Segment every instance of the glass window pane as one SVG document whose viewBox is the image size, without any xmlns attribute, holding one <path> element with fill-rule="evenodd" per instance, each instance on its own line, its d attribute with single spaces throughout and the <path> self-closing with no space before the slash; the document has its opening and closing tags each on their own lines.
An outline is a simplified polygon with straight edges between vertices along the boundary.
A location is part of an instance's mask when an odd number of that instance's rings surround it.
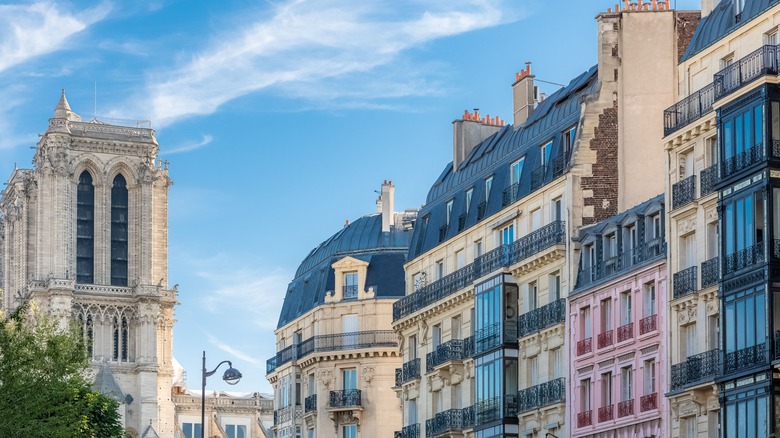
<svg viewBox="0 0 780 438">
<path fill-rule="evenodd" d="M 763 144 L 763 104 L 758 106 L 754 110 L 755 117 L 754 118 L 755 134 L 754 144 Z"/>
<path fill-rule="evenodd" d="M 735 129 L 735 155 L 741 153 L 745 149 L 744 140 L 743 118 L 741 115 L 736 117 L 734 121 Z"/>
<path fill-rule="evenodd" d="M 733 138 L 733 134 L 732 121 L 728 121 L 724 122 L 723 127 L 723 142 L 724 158 L 727 159 L 733 157 L 734 153 Z"/>
</svg>

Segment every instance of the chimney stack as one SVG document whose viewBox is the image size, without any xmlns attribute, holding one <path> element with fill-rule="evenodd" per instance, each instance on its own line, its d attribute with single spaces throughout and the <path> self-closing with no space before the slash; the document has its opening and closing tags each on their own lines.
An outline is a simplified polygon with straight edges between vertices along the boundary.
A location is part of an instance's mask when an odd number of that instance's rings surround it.
<svg viewBox="0 0 780 438">
<path fill-rule="evenodd" d="M 462 119 L 456 119 L 453 123 L 453 170 L 457 171 L 458 167 L 466 158 L 474 147 L 501 129 L 506 123 L 498 116 L 492 117 L 488 115 L 481 117 L 478 109 L 474 108 L 474 114 L 465 109 Z"/>
<path fill-rule="evenodd" d="M 381 189 L 382 221 L 382 232 L 389 232 L 395 225 L 394 200 L 394 186 L 392 185 L 392 181 L 385 180 L 382 185 Z"/>
<path fill-rule="evenodd" d="M 516 74 L 516 82 L 512 85 L 513 91 L 514 113 L 514 126 L 517 127 L 521 125 L 527 120 L 534 109 L 536 89 L 535 91 L 534 80 L 535 76 L 531 74 L 531 62 L 526 62 L 526 68 L 521 72 Z"/>
</svg>

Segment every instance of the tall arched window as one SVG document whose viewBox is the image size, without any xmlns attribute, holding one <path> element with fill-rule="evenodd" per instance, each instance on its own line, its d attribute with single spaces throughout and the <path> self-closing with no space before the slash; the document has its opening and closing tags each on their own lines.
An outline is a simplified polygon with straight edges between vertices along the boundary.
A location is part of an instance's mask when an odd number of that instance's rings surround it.
<svg viewBox="0 0 780 438">
<path fill-rule="evenodd" d="M 122 175 L 118 175 L 114 178 L 111 196 L 111 285 L 122 286 L 128 286 L 128 193 L 125 179 Z"/>
<path fill-rule="evenodd" d="M 121 345 L 122 361 L 128 361 L 128 325 L 127 318 L 123 316 L 122 318 L 121 333 L 121 341 L 122 347 Z"/>
<path fill-rule="evenodd" d="M 77 283 L 83 283 L 90 284 L 94 283 L 94 189 L 92 176 L 87 170 L 80 174 L 77 190 L 77 246 L 76 250 L 77 268 Z"/>
<path fill-rule="evenodd" d="M 114 317 L 112 321 L 112 339 L 113 337 L 112 360 L 117 361 L 119 360 L 120 338 L 119 329 L 120 331 L 119 325 L 118 318 Z"/>
</svg>

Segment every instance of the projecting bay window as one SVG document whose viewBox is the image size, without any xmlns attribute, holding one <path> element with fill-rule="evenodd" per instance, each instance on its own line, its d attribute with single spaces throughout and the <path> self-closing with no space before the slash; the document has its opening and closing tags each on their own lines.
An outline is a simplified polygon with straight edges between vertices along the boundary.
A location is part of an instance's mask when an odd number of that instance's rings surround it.
<svg viewBox="0 0 780 438">
<path fill-rule="evenodd" d="M 517 343 L 517 313 L 518 289 L 517 285 L 503 282 L 503 274 L 475 286 L 475 295 L 476 309 L 475 313 L 476 323 L 475 346 L 477 353 L 483 353 L 498 347 L 504 343 Z"/>
<path fill-rule="evenodd" d="M 758 102 L 730 113 L 721 117 L 721 154 L 722 160 L 721 177 L 728 177 L 762 160 L 764 156 L 763 143 L 763 120 L 764 106 L 763 102 Z"/>
<path fill-rule="evenodd" d="M 730 373 L 768 362 L 768 355 L 767 336 L 765 306 L 765 295 L 763 286 L 760 286 L 728 295 L 723 298 L 723 307 L 725 315 L 722 330 L 724 338 L 725 356 L 724 373 Z"/>
<path fill-rule="evenodd" d="M 722 253 L 726 255 L 723 261 L 723 275 L 728 274 L 764 261 L 764 250 L 763 246 L 764 234 L 764 200 L 760 192 L 754 192 L 736 199 L 731 199 L 723 203 L 722 237 Z"/>
<path fill-rule="evenodd" d="M 517 357 L 504 357 L 504 350 L 496 350 L 489 354 L 479 357 L 475 361 L 476 409 L 477 423 L 481 425 L 504 418 L 517 418 L 518 366 Z"/>
<path fill-rule="evenodd" d="M 120 286 L 128 286 L 128 192 L 125 178 L 121 175 L 117 175 L 114 179 L 111 194 L 111 285 Z"/>
<path fill-rule="evenodd" d="M 724 421 L 721 427 L 724 432 L 724 436 L 730 438 L 764 438 L 769 436 L 771 418 L 770 413 L 770 401 L 769 388 L 765 387 L 754 389 L 747 389 L 742 391 L 727 393 L 722 404 L 724 411 L 722 417 Z"/>
<path fill-rule="evenodd" d="M 77 190 L 77 228 L 76 255 L 77 283 L 83 283 L 90 284 L 94 283 L 94 189 L 92 176 L 87 170 L 80 174 Z"/>
</svg>

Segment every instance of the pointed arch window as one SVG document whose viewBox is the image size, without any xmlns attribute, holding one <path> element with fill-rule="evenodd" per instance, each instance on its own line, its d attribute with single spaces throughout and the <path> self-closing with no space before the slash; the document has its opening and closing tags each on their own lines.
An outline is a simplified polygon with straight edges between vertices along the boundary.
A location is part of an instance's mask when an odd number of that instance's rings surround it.
<svg viewBox="0 0 780 438">
<path fill-rule="evenodd" d="M 121 358 L 123 362 L 128 362 L 128 323 L 127 318 L 123 316 L 121 326 Z"/>
<path fill-rule="evenodd" d="M 91 314 L 88 314 L 87 319 L 85 324 L 86 330 L 86 337 L 88 356 L 91 359 L 93 356 L 93 350 L 94 328 L 93 319 Z"/>
<path fill-rule="evenodd" d="M 94 283 L 94 190 L 93 179 L 91 175 L 87 170 L 80 174 L 77 190 L 77 242 L 76 248 L 77 270 L 77 283 L 83 283 L 90 284 Z"/>
<path fill-rule="evenodd" d="M 125 178 L 120 174 L 115 177 L 113 183 L 111 197 L 111 285 L 120 286 L 128 286 L 128 192 Z"/>
<path fill-rule="evenodd" d="M 119 355 L 120 345 L 120 330 L 117 317 L 114 317 L 112 324 L 112 335 L 113 345 L 112 358 L 114 361 L 118 361 Z"/>
</svg>

